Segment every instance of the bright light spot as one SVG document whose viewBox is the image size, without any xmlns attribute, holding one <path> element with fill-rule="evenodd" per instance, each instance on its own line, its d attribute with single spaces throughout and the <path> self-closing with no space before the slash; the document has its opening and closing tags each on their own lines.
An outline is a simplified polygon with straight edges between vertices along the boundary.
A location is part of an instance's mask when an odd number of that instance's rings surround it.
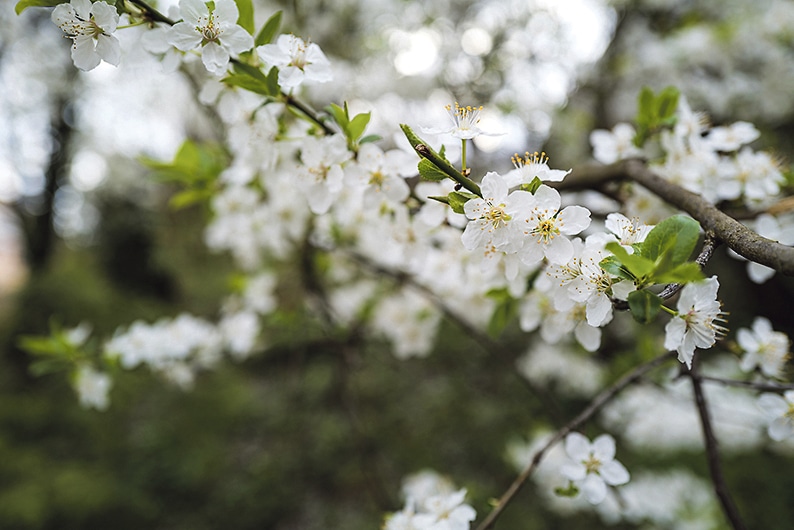
<svg viewBox="0 0 794 530">
<path fill-rule="evenodd" d="M 394 59 L 394 67 L 401 75 L 410 76 L 421 74 L 431 69 L 435 64 L 438 56 L 440 36 L 434 31 L 426 28 L 422 28 L 415 32 L 395 31 L 390 38 L 392 48 L 398 50 Z"/>
<path fill-rule="evenodd" d="M 602 56 L 609 43 L 611 34 L 615 21 L 615 12 L 602 3 L 591 0 L 544 0 L 539 2 L 554 12 L 563 25 L 565 38 L 575 59 L 582 62 L 595 62 Z"/>
<path fill-rule="evenodd" d="M 520 118 L 514 116 L 504 115 L 495 111 L 490 111 L 486 108 L 482 113 L 479 125 L 482 130 L 491 133 L 504 133 L 498 136 L 489 136 L 481 135 L 473 139 L 473 141 L 477 148 L 486 153 L 492 153 L 500 150 L 505 151 L 516 151 L 524 148 L 526 141 L 526 126 Z"/>
<path fill-rule="evenodd" d="M 84 192 L 90 191 L 94 189 L 106 178 L 107 170 L 107 164 L 104 158 L 93 151 L 83 150 L 75 155 L 70 175 L 71 183 L 77 190 Z"/>
<path fill-rule="evenodd" d="M 461 38 L 461 45 L 463 50 L 468 54 L 474 56 L 481 56 L 490 52 L 493 44 L 491 36 L 483 29 L 478 27 L 472 27 L 465 31 Z"/>
</svg>

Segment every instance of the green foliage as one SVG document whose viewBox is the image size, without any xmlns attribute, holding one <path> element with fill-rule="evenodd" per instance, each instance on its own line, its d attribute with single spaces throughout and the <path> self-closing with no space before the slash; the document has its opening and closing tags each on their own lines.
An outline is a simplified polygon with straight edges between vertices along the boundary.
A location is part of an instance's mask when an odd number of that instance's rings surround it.
<svg viewBox="0 0 794 530">
<path fill-rule="evenodd" d="M 23 335 L 18 338 L 18 347 L 36 358 L 29 367 L 31 374 L 37 376 L 71 370 L 79 360 L 86 357 L 80 346 L 74 343 L 67 332 L 52 319 L 50 326 L 50 335 Z"/>
<path fill-rule="evenodd" d="M 365 130 L 371 118 L 371 112 L 363 113 L 350 117 L 349 110 L 347 102 L 345 102 L 343 107 L 333 104 L 329 105 L 326 109 L 341 129 L 347 140 L 348 146 L 351 150 L 355 150 L 359 144 Z M 367 141 L 374 141 L 370 139 Z"/>
<path fill-rule="evenodd" d="M 472 193 L 460 191 L 454 191 L 449 193 L 447 197 L 448 201 L 447 202 L 452 209 L 455 213 L 464 214 L 465 212 L 464 207 L 465 203 L 472 199 L 478 198 Z"/>
<path fill-rule="evenodd" d="M 216 144 L 208 143 L 198 143 L 191 140 L 186 140 L 179 149 L 172 162 L 166 163 L 142 157 L 141 162 L 153 171 L 155 177 L 163 181 L 176 183 L 186 188 L 171 197 L 171 205 L 176 209 L 207 201 L 213 196 L 218 176 L 228 165 L 229 157 L 225 150 Z"/>
<path fill-rule="evenodd" d="M 255 29 L 253 0 L 235 0 L 239 12 L 237 24 L 244 28 L 249 34 L 253 35 Z"/>
<path fill-rule="evenodd" d="M 279 30 L 281 23 L 282 13 L 281 9 L 269 17 L 256 36 L 255 41 L 255 46 L 262 46 L 271 42 Z"/>
<path fill-rule="evenodd" d="M 703 275 L 697 263 L 688 261 L 698 241 L 700 230 L 699 224 L 695 220 L 683 215 L 676 215 L 662 221 L 651 230 L 643 243 L 633 245 L 634 253 L 629 254 L 627 250 L 616 242 L 608 243 L 605 248 L 614 254 L 602 260 L 599 265 L 608 273 L 635 283 L 637 290 L 629 295 L 628 302 L 633 317 L 639 322 L 648 323 L 654 319 L 661 308 L 662 299 L 644 288 L 665 283 L 679 283 L 683 284 L 703 280 Z"/>
<path fill-rule="evenodd" d="M 436 182 L 440 182 L 450 177 L 442 171 L 434 164 L 428 160 L 423 158 L 418 162 L 418 170 L 421 177 L 426 180 Z"/>
<path fill-rule="evenodd" d="M 553 490 L 556 496 L 562 497 L 566 497 L 573 498 L 578 496 L 580 491 L 578 487 L 570 480 L 566 488 L 558 487 Z"/>
<path fill-rule="evenodd" d="M 542 180 L 538 177 L 536 175 L 530 183 L 521 184 L 520 189 L 534 194 L 542 184 Z"/>
<path fill-rule="evenodd" d="M 631 314 L 635 320 L 643 324 L 648 324 L 654 320 L 660 311 L 662 304 L 662 299 L 657 295 L 645 289 L 630 292 L 628 296 L 628 302 Z"/>
<path fill-rule="evenodd" d="M 269 98 L 267 101 L 274 101 L 276 97 L 280 94 L 280 89 L 278 85 L 278 68 L 272 67 L 267 76 L 258 68 L 252 66 L 241 62 L 237 62 L 233 64 L 232 72 L 226 75 L 221 81 L 230 86 L 236 86 L 255 93 L 260 94 Z"/>
<path fill-rule="evenodd" d="M 499 337 L 506 327 L 516 318 L 520 305 L 520 301 L 512 297 L 506 288 L 494 289 L 488 292 L 487 296 L 496 301 L 496 306 L 489 321 L 487 330 L 489 335 L 493 338 Z"/>
<path fill-rule="evenodd" d="M 17 15 L 21 14 L 23 11 L 29 7 L 51 7 L 56 6 L 62 3 L 68 3 L 69 0 L 19 0 L 15 7 L 15 11 Z"/>
<path fill-rule="evenodd" d="M 633 141 L 636 146 L 641 147 L 650 136 L 666 127 L 672 127 L 676 120 L 675 114 L 680 94 L 677 88 L 668 86 L 655 95 L 650 87 L 643 87 L 638 98 L 638 111 L 636 119 L 637 131 Z"/>
</svg>

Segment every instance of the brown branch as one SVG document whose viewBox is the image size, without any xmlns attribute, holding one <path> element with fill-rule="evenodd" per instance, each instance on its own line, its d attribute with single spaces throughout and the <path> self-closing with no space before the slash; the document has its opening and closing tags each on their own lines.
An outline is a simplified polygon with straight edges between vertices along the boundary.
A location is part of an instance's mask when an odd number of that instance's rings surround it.
<svg viewBox="0 0 794 530">
<path fill-rule="evenodd" d="M 607 182 L 617 180 L 629 180 L 639 184 L 670 204 L 686 212 L 699 222 L 706 233 L 711 233 L 737 253 L 750 260 L 770 267 L 786 275 L 794 276 L 794 247 L 786 246 L 761 236 L 754 232 L 738 221 L 721 211 L 702 197 L 656 175 L 643 160 L 629 159 L 607 166 L 588 165 L 577 169 L 567 180 L 555 185 L 559 189 L 575 189 L 596 188 Z"/>
<path fill-rule="evenodd" d="M 704 442 L 710 474 L 714 489 L 724 513 L 734 530 L 747 530 L 728 489 L 722 470 L 718 448 L 718 442 L 714 433 L 710 415 L 703 390 L 701 376 L 697 374 L 697 367 L 693 367 L 688 373 L 692 382 L 696 405 L 700 419 L 704 437 Z"/>
<path fill-rule="evenodd" d="M 650 371 L 666 362 L 674 357 L 674 352 L 668 352 L 636 367 L 594 398 L 587 408 L 556 432 L 552 438 L 540 449 L 535 453 L 530 463 L 514 481 L 498 501 L 495 507 L 481 523 L 477 526 L 476 530 L 486 530 L 492 527 L 497 519 L 534 472 L 547 451 L 554 445 L 562 440 L 566 435 L 591 418 L 604 406 L 625 388 L 638 380 Z"/>
</svg>

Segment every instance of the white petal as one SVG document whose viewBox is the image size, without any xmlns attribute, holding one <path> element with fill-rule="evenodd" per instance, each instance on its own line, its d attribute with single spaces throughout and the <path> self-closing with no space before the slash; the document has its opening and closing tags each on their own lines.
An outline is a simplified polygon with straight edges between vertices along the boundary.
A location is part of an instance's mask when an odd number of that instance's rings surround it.
<svg viewBox="0 0 794 530">
<path fill-rule="evenodd" d="M 189 51 L 194 49 L 199 46 L 202 40 L 202 36 L 195 30 L 195 26 L 187 22 L 180 22 L 173 26 L 169 32 L 168 41 L 173 46 L 182 51 Z"/>
<path fill-rule="evenodd" d="M 551 263 L 561 265 L 565 265 L 570 261 L 574 253 L 574 247 L 570 240 L 569 240 L 563 236 L 558 235 L 545 246 L 544 253 Z"/>
<path fill-rule="evenodd" d="M 590 217 L 591 213 L 588 209 L 581 206 L 568 206 L 560 212 L 559 216 L 561 227 L 561 232 L 570 235 L 577 234 L 588 227 L 591 221 Z"/>
<path fill-rule="evenodd" d="M 218 23 L 232 25 L 236 25 L 239 17 L 239 11 L 236 2 L 233 0 L 216 0 L 214 14 Z"/>
<path fill-rule="evenodd" d="M 600 347 L 601 335 L 601 330 L 598 328 L 590 326 L 585 322 L 579 322 L 574 329 L 574 335 L 579 344 L 589 352 L 594 352 Z"/>
<path fill-rule="evenodd" d="M 558 191 L 546 185 L 541 185 L 536 191 L 534 195 L 535 199 L 535 207 L 541 211 L 546 210 L 550 211 L 549 217 L 559 210 L 561 199 Z"/>
<path fill-rule="evenodd" d="M 116 7 L 108 5 L 105 1 L 93 3 L 92 10 L 95 23 L 104 31 L 107 33 L 111 33 L 115 31 L 118 23 L 119 17 Z"/>
<path fill-rule="evenodd" d="M 606 497 L 607 488 L 605 482 L 600 476 L 593 474 L 589 474 L 585 479 L 581 486 L 581 490 L 587 501 L 594 505 L 603 502 Z"/>
<path fill-rule="evenodd" d="M 591 451 L 591 446 L 588 438 L 580 433 L 574 431 L 568 434 L 565 439 L 565 446 L 566 454 L 573 460 L 580 462 L 589 458 Z"/>
<path fill-rule="evenodd" d="M 586 477 L 587 473 L 585 466 L 581 464 L 577 463 L 568 463 L 561 466 L 560 471 L 563 476 L 570 480 L 575 481 L 583 480 Z"/>
<path fill-rule="evenodd" d="M 75 13 L 82 19 L 86 21 L 90 19 L 92 6 L 92 2 L 89 0 L 71 0 L 70 4 L 74 9 Z"/>
<path fill-rule="evenodd" d="M 614 438 L 610 435 L 604 434 L 597 437 L 592 444 L 593 455 L 601 462 L 605 462 L 613 460 L 616 450 L 616 446 Z"/>
<path fill-rule="evenodd" d="M 230 58 L 228 51 L 224 48 L 214 42 L 210 42 L 202 48 L 202 61 L 207 70 L 211 73 L 217 76 L 221 76 L 226 72 Z"/>
<path fill-rule="evenodd" d="M 769 426 L 768 431 L 769 437 L 776 441 L 781 441 L 791 436 L 794 431 L 794 426 L 789 418 L 781 417 L 775 419 Z"/>
<path fill-rule="evenodd" d="M 220 41 L 232 54 L 238 54 L 251 49 L 254 45 L 254 39 L 245 29 L 238 25 L 235 25 L 224 31 Z"/>
<path fill-rule="evenodd" d="M 603 464 L 599 471 L 604 480 L 607 484 L 615 486 L 627 483 L 630 479 L 630 475 L 626 468 L 618 461 L 613 460 Z"/>
<path fill-rule="evenodd" d="M 99 65 L 101 61 L 100 57 L 96 52 L 94 39 L 89 36 L 81 36 L 75 37 L 71 52 L 71 56 L 76 67 L 82 70 L 87 71 L 91 70 Z"/>
<path fill-rule="evenodd" d="M 269 65 L 281 67 L 287 65 L 290 61 L 289 55 L 282 50 L 277 44 L 268 44 L 257 47 L 256 51 L 262 61 Z"/>
<path fill-rule="evenodd" d="M 97 54 L 106 62 L 116 67 L 120 63 L 121 57 L 120 43 L 115 36 L 99 35 L 97 39 L 96 50 Z"/>
<path fill-rule="evenodd" d="M 486 199 L 494 201 L 498 203 L 504 201 L 508 193 L 507 184 L 501 176 L 495 172 L 489 172 L 482 178 L 481 189 L 483 195 Z"/>
<path fill-rule="evenodd" d="M 201 0 L 180 0 L 179 4 L 180 12 L 184 22 L 194 27 L 199 24 L 201 18 L 208 19 L 209 15 L 209 7 Z"/>
<path fill-rule="evenodd" d="M 293 66 L 285 66 L 279 70 L 279 84 L 282 88 L 286 89 L 298 87 L 303 81 L 305 76 L 302 70 Z"/>
</svg>

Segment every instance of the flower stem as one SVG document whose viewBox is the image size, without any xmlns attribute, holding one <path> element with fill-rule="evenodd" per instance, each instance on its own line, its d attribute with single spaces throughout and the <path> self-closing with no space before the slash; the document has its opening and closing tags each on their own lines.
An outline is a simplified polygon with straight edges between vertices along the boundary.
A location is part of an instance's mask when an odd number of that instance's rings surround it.
<svg viewBox="0 0 794 530">
<path fill-rule="evenodd" d="M 467 147 L 467 140 L 465 139 L 461 139 L 462 147 L 461 155 L 462 163 L 462 173 L 465 174 L 466 172 L 467 167 L 466 163 Z"/>
</svg>

